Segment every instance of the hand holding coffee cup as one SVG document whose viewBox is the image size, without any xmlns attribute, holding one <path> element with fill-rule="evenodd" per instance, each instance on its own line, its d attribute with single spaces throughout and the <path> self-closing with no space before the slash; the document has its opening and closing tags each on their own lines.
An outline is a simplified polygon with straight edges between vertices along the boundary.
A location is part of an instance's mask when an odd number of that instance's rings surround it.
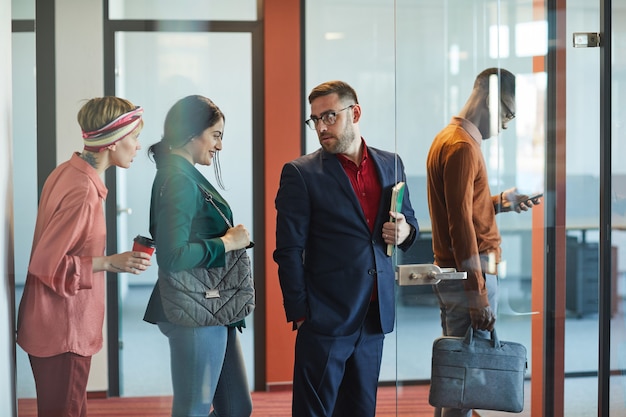
<svg viewBox="0 0 626 417">
<path fill-rule="evenodd" d="M 155 242 L 150 238 L 143 236 L 139 235 L 134 238 L 133 242 L 133 246 L 132 250 L 141 252 L 146 253 L 151 256 L 155 250 Z"/>
<path fill-rule="evenodd" d="M 143 272 L 152 265 L 151 260 L 150 261 L 151 255 L 147 252 L 135 249 L 135 250 L 125 252 L 104 257 L 105 261 L 105 270 L 117 273 L 129 273 L 137 275 Z"/>
<path fill-rule="evenodd" d="M 112 272 L 123 273 L 123 272 L 130 273 L 137 275 L 146 270 L 151 264 L 150 259 L 155 250 L 155 244 L 153 240 L 143 236 L 139 235 L 133 239 L 133 246 L 131 251 L 126 252 L 110 256 L 110 265 Z"/>
</svg>

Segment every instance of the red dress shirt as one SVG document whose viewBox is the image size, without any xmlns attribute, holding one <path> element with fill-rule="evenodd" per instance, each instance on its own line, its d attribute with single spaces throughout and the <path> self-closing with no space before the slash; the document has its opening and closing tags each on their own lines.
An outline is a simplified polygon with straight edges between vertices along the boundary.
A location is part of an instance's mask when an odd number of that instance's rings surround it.
<svg viewBox="0 0 626 417">
<path fill-rule="evenodd" d="M 381 187 L 376 168 L 368 157 L 367 146 L 362 138 L 363 148 L 362 160 L 358 166 L 352 161 L 342 154 L 337 154 L 337 158 L 341 163 L 348 177 L 358 199 L 371 233 L 375 224 L 381 197 Z M 377 299 L 377 286 L 375 280 L 372 295 L 372 300 Z"/>
</svg>

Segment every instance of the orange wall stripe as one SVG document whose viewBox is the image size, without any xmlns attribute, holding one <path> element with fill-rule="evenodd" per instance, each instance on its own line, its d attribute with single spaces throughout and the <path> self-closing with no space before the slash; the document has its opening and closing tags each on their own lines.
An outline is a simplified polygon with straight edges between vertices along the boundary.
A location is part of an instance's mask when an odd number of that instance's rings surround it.
<svg viewBox="0 0 626 417">
<path fill-rule="evenodd" d="M 291 384 L 293 377 L 294 347 L 295 335 L 285 317 L 282 297 L 277 274 L 277 266 L 273 261 L 273 251 L 275 247 L 275 234 L 276 216 L 274 201 L 278 188 L 281 170 L 284 163 L 301 155 L 302 100 L 301 95 L 301 55 L 300 0 L 264 0 L 265 117 L 265 201 L 266 251 L 264 255 L 266 260 L 265 282 L 266 324 L 266 383 L 267 387 L 287 382 Z"/>
<path fill-rule="evenodd" d="M 555 168 L 556 182 L 555 198 L 556 202 L 555 225 L 549 225 L 555 227 L 556 239 L 554 251 L 556 257 L 555 264 L 555 274 L 557 298 L 555 304 L 555 363 L 549 364 L 544 363 L 545 342 L 544 338 L 545 304 L 545 210 L 533 210 L 532 231 L 532 311 L 536 313 L 531 320 L 532 352 L 531 417 L 542 417 L 545 401 L 544 394 L 545 390 L 543 373 L 546 366 L 554 367 L 555 379 L 552 389 L 554 405 L 552 410 L 555 417 L 563 416 L 564 384 L 564 372 L 565 304 L 566 284 L 565 280 L 566 258 L 565 196 L 566 174 L 565 166 L 566 160 L 566 32 L 565 0 L 557 0 L 557 12 L 556 89 L 556 150 L 558 155 Z M 533 17 L 536 21 L 546 19 L 546 0 L 533 0 Z M 532 63 L 534 73 L 546 71 L 546 56 L 535 56 Z"/>
<path fill-rule="evenodd" d="M 545 287 L 545 250 L 545 208 L 541 206 L 533 210 L 532 225 L 532 237 L 531 294 L 531 310 L 536 314 L 531 317 L 531 345 L 532 363 L 530 371 L 532 376 L 530 409 L 532 417 L 540 416 L 543 410 L 544 399 L 543 394 L 543 372 L 544 366 L 543 359 L 544 343 L 543 326 L 545 315 L 544 307 Z M 533 0 L 533 18 L 537 21 L 545 19 L 545 0 Z M 532 61 L 533 73 L 546 72 L 545 64 L 546 56 L 535 56 Z"/>
<path fill-rule="evenodd" d="M 530 370 L 532 375 L 531 392 L 531 416 L 541 416 L 543 405 L 543 371 L 544 367 L 543 358 L 544 341 L 543 332 L 543 325 L 545 313 L 544 309 L 545 263 L 544 251 L 545 243 L 545 221 L 544 207 L 541 205 L 532 210 L 532 238 L 531 293 L 531 311 L 534 313 L 531 319 L 531 342 L 532 366 Z"/>
</svg>

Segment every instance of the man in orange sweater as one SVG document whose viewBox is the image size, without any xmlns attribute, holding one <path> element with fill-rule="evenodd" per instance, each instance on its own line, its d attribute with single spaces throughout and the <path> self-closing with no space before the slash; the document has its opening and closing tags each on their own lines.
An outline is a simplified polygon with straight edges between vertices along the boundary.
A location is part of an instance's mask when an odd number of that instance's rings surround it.
<svg viewBox="0 0 626 417">
<path fill-rule="evenodd" d="M 496 135 L 515 118 L 515 76 L 505 69 L 490 68 L 477 75 L 472 93 L 461 111 L 434 139 L 427 158 L 427 182 L 429 209 L 432 224 L 433 250 L 436 264 L 441 267 L 452 267 L 467 272 L 467 281 L 451 281 L 439 283 L 435 288 L 440 304 L 443 332 L 445 336 L 464 336 L 470 324 L 479 331 L 478 335 L 488 337 L 495 324 L 497 308 L 497 265 L 500 260 L 500 236 L 495 219 L 497 213 L 513 211 L 519 212 L 524 211 L 539 203 L 539 199 L 520 194 L 513 188 L 493 196 L 490 192 L 486 166 L 481 150 L 482 141 Z M 471 417 L 472 409 L 435 408 L 435 417 Z M 490 108 L 491 94 L 499 94 L 498 108 Z M 497 79 L 497 88 L 490 82 Z M 497 124 L 492 118 L 497 115 Z"/>
</svg>

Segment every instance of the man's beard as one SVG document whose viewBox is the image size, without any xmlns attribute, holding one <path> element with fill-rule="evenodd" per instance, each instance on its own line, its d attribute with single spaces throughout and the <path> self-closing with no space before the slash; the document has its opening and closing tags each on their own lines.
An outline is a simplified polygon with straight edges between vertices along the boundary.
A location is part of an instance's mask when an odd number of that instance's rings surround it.
<svg viewBox="0 0 626 417">
<path fill-rule="evenodd" d="M 354 136 L 354 131 L 351 124 L 348 124 L 338 135 L 334 136 L 336 141 L 331 144 L 321 142 L 322 147 L 328 152 L 332 154 L 338 154 L 345 153 L 350 147 L 355 139 Z"/>
</svg>

